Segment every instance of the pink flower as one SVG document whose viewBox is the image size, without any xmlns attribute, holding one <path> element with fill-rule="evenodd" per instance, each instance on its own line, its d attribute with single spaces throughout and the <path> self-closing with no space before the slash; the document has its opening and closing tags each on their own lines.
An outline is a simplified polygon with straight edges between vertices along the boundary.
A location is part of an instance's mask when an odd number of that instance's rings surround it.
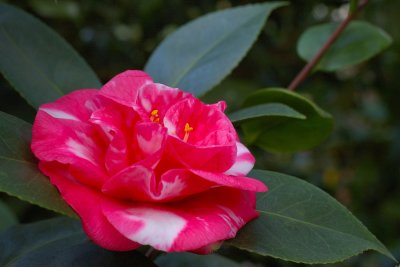
<svg viewBox="0 0 400 267">
<path fill-rule="evenodd" d="M 214 244 L 226 239 L 233 238 L 238 230 L 248 222 L 259 215 L 255 210 L 255 192 L 266 191 L 266 186 L 258 180 L 246 177 L 254 164 L 254 158 L 244 145 L 240 143 L 234 128 L 228 118 L 224 115 L 225 103 L 206 105 L 188 93 L 153 82 L 146 73 L 139 71 L 127 71 L 116 76 L 99 90 L 91 89 L 76 90 L 52 103 L 42 105 L 36 117 L 33 129 L 32 150 L 40 162 L 39 167 L 59 190 L 63 198 L 80 216 L 85 231 L 92 240 L 102 247 L 113 250 L 130 250 L 142 245 L 149 245 L 162 251 L 193 251 L 199 253 L 208 253 Z"/>
</svg>

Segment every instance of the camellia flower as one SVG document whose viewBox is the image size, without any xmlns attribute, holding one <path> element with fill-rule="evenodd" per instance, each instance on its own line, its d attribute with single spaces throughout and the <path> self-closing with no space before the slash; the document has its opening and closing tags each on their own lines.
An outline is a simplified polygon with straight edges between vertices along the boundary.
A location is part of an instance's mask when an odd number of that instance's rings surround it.
<svg viewBox="0 0 400 267">
<path fill-rule="evenodd" d="M 234 128 L 223 112 L 225 108 L 225 102 L 209 105 L 203 103 L 188 93 L 156 83 L 145 73 L 140 71 L 127 71 L 116 76 L 100 89 L 84 89 L 75 91 L 53 102 L 41 106 L 36 117 L 33 128 L 32 150 L 40 161 L 39 168 L 59 190 L 63 198 L 81 218 L 85 232 L 97 244 L 110 250 L 130 250 L 142 245 L 149 245 L 161 251 L 193 251 L 199 253 L 209 253 L 214 244 L 226 239 L 233 238 L 239 229 L 259 214 L 255 210 L 255 192 L 266 191 L 266 186 L 258 180 L 246 177 L 254 164 L 254 158 L 245 146 L 240 143 Z"/>
</svg>

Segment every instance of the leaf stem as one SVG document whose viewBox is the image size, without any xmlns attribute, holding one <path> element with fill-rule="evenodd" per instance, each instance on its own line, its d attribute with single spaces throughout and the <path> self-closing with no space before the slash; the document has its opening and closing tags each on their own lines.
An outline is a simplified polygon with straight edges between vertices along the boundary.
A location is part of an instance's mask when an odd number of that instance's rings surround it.
<svg viewBox="0 0 400 267">
<path fill-rule="evenodd" d="M 362 0 L 358 6 L 359 7 L 352 12 L 349 12 L 348 16 L 341 23 L 328 39 L 326 42 L 316 54 L 303 68 L 292 81 L 288 87 L 289 90 L 294 91 L 298 86 L 305 79 L 327 51 L 338 38 L 343 31 L 354 18 L 367 4 L 369 0 Z"/>
</svg>

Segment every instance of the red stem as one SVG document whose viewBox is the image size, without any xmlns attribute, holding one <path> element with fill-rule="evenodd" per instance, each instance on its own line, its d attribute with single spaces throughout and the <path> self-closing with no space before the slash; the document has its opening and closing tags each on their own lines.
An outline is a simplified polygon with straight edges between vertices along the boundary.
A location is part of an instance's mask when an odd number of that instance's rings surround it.
<svg viewBox="0 0 400 267">
<path fill-rule="evenodd" d="M 314 66 L 316 66 L 322 57 L 326 52 L 338 38 L 351 21 L 357 14 L 359 12 L 365 7 L 369 0 L 363 0 L 355 11 L 350 13 L 342 22 L 339 26 L 317 53 L 304 67 L 297 75 L 293 80 L 288 87 L 289 90 L 294 91 L 298 86 L 309 74 L 312 70 Z"/>
</svg>

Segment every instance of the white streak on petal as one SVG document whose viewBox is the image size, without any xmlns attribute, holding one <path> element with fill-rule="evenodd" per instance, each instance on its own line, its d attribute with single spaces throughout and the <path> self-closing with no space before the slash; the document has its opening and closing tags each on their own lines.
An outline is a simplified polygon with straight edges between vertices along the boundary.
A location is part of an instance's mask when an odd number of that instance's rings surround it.
<svg viewBox="0 0 400 267">
<path fill-rule="evenodd" d="M 151 112 L 152 110 L 152 106 L 151 102 L 144 97 L 141 98 L 141 103 L 143 107 L 147 112 Z"/>
<path fill-rule="evenodd" d="M 92 99 L 94 98 L 87 100 L 84 105 L 86 109 L 87 109 L 91 112 L 93 112 L 101 108 L 101 103 L 96 99 Z"/>
<path fill-rule="evenodd" d="M 236 142 L 237 150 L 236 160 L 234 164 L 233 164 L 231 168 L 224 172 L 224 174 L 228 175 L 239 176 L 243 176 L 248 174 L 253 167 L 254 165 L 254 159 L 250 152 L 244 145 L 239 142 Z"/>
<path fill-rule="evenodd" d="M 138 134 L 137 138 L 138 144 L 140 148 L 146 155 L 150 155 L 160 150 L 164 136 L 160 134 L 156 133 L 148 140 L 143 136 L 139 134 Z"/>
<path fill-rule="evenodd" d="M 179 176 L 177 176 L 174 181 L 170 182 L 165 181 L 161 181 L 162 188 L 159 196 L 152 195 L 153 199 L 164 199 L 172 195 L 173 196 L 179 195 L 179 194 L 186 186 L 185 182 L 181 180 Z"/>
<path fill-rule="evenodd" d="M 185 219 L 171 212 L 158 210 L 149 208 L 134 208 L 127 210 L 124 214 L 127 220 L 139 221 L 143 224 L 138 230 L 131 234 L 128 238 L 138 243 L 150 245 L 157 249 L 161 250 L 168 251 L 180 233 L 185 227 L 187 223 Z"/>
<path fill-rule="evenodd" d="M 91 152 L 89 151 L 87 147 L 82 144 L 71 138 L 67 140 L 66 144 L 68 148 L 69 151 L 78 157 L 85 159 L 96 165 L 94 160 L 92 156 L 91 157 Z"/>
<path fill-rule="evenodd" d="M 170 121 L 166 118 L 164 116 L 164 122 L 163 120 L 164 125 L 168 130 L 168 134 L 174 136 L 176 136 L 176 126 Z"/>
<path fill-rule="evenodd" d="M 223 206 L 217 206 L 220 208 L 224 211 L 225 214 L 219 214 L 219 217 L 223 219 L 228 226 L 229 226 L 231 230 L 230 233 L 230 237 L 236 236 L 235 235 L 237 231 L 238 231 L 239 225 L 243 225 L 244 223 L 243 219 L 239 217 L 231 210 L 230 209 Z"/>
<path fill-rule="evenodd" d="M 80 121 L 80 119 L 79 119 L 73 115 L 60 110 L 53 109 L 47 108 L 40 108 L 40 110 L 45 112 L 54 118 L 61 119 L 65 119 L 77 121 Z"/>
</svg>

